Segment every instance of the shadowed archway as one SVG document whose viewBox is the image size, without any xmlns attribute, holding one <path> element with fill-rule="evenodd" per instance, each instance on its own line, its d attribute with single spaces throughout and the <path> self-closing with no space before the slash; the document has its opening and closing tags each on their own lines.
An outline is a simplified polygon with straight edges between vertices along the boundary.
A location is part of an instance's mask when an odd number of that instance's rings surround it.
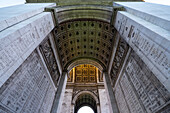
<svg viewBox="0 0 170 113">
<path fill-rule="evenodd" d="M 88 106 L 93 109 L 94 113 L 97 113 L 97 106 L 96 101 L 91 94 L 87 93 L 82 93 L 84 94 L 79 95 L 76 101 L 75 102 L 75 106 L 74 111 L 75 109 L 74 113 L 77 113 L 80 108 L 84 106 Z"/>
</svg>

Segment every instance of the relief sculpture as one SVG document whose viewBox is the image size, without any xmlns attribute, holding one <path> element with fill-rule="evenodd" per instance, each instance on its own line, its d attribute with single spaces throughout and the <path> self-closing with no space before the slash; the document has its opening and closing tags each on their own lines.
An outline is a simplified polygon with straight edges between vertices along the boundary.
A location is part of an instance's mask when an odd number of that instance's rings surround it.
<svg viewBox="0 0 170 113">
<path fill-rule="evenodd" d="M 128 49 L 128 46 L 126 42 L 121 38 L 119 42 L 115 56 L 112 67 L 111 71 L 111 75 L 112 83 L 115 84 L 117 78 L 122 65 Z"/>
<path fill-rule="evenodd" d="M 48 38 L 47 40 L 46 40 L 40 45 L 40 49 L 42 53 L 47 66 L 53 80 L 55 84 L 56 85 L 57 85 L 59 78 L 60 75 L 59 72 L 56 60 L 51 46 L 50 41 Z"/>
</svg>

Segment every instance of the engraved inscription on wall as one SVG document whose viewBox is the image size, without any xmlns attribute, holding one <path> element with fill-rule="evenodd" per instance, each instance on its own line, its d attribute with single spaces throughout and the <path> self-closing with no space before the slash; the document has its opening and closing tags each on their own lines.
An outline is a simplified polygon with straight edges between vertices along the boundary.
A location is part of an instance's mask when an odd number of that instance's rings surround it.
<svg viewBox="0 0 170 113">
<path fill-rule="evenodd" d="M 45 107 L 50 108 L 50 106 L 52 106 L 53 99 L 55 94 L 54 87 L 50 84 L 50 80 L 48 78 L 44 68 L 36 51 L 32 53 L 26 60 L 5 83 L 0 89 L 0 113 L 26 113 L 24 112 L 31 113 L 37 113 L 40 111 L 39 110 L 45 113 L 50 112 L 50 109 L 42 110 L 43 109 L 42 106 L 47 106 Z"/>
<path fill-rule="evenodd" d="M 115 25 L 120 34 L 128 43 L 137 53 L 142 59 L 148 65 L 150 69 L 153 68 L 153 73 L 159 77 L 162 83 L 170 77 L 170 52 L 168 48 L 169 46 L 165 44 L 165 45 L 162 43 L 158 43 L 162 41 L 163 41 L 163 37 L 160 36 L 160 35 L 153 33 L 152 32 L 147 34 L 147 32 L 146 32 L 139 27 L 138 23 L 137 23 L 120 13 L 118 13 L 117 16 L 117 21 Z M 158 70 L 159 72 L 161 74 L 158 74 Z M 153 34 L 151 37 L 151 33 Z M 152 66 L 152 67 L 150 66 L 151 64 Z"/>
<path fill-rule="evenodd" d="M 9 74 L 12 67 L 14 67 L 14 68 L 19 66 L 22 61 L 23 63 L 23 58 L 28 57 L 28 56 L 36 47 L 47 34 L 52 30 L 54 26 L 52 17 L 50 12 L 37 16 L 36 18 L 32 18 L 18 24 L 12 27 L 17 28 L 15 30 L 12 28 L 13 30 L 6 34 L 7 30 L 2 31 L 3 35 L 4 34 L 0 40 L 0 77 L 4 77 L 4 75 L 6 75 L 10 76 L 12 74 Z M 1 78 L 0 82 L 4 82 L 7 80 L 2 80 Z"/>
<path fill-rule="evenodd" d="M 59 71 L 56 60 L 54 55 L 53 50 L 51 46 L 50 40 L 49 39 L 49 35 L 48 35 L 46 40 L 44 40 L 44 42 L 40 45 L 40 49 L 42 53 L 47 66 L 53 80 L 56 86 L 57 86 L 58 81 L 59 79 L 59 75 L 60 77 Z"/>
<path fill-rule="evenodd" d="M 130 56 L 128 60 L 122 77 L 120 81 L 120 85 L 125 97 L 125 99 L 131 112 L 136 112 L 140 110 L 142 113 L 144 112 L 151 113 L 156 112 L 162 108 L 170 99 L 169 94 L 170 96 L 170 94 L 167 90 L 156 77 L 148 68 L 140 58 L 132 51 Z M 121 88 L 117 87 L 116 92 L 117 93 L 116 95 L 120 94 L 120 89 Z M 116 98 L 119 103 L 120 99 L 121 98 Z"/>
<path fill-rule="evenodd" d="M 132 41 L 132 43 L 148 57 L 153 63 L 153 64 L 157 66 L 158 70 L 159 70 L 163 73 L 165 77 L 170 77 L 170 60 L 168 56 L 170 55 L 170 53 L 166 52 L 165 49 L 159 46 L 154 42 L 151 40 L 143 33 L 137 29 L 136 31 L 137 35 L 135 35 Z"/>
<path fill-rule="evenodd" d="M 116 100 L 117 98 L 117 103 L 119 110 L 120 113 L 130 113 L 128 108 L 127 103 L 125 99 L 124 95 L 121 88 L 120 87 L 119 83 L 116 88 L 115 95 Z"/>
</svg>

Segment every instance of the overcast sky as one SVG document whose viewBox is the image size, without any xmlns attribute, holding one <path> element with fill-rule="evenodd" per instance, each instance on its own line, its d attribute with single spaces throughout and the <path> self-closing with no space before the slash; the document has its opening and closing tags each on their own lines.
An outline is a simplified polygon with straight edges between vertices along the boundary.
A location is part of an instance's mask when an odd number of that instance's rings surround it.
<svg viewBox="0 0 170 113">
<path fill-rule="evenodd" d="M 0 7 L 6 7 L 14 5 L 23 4 L 27 1 L 24 0 L 0 0 Z"/>
<path fill-rule="evenodd" d="M 90 107 L 86 106 L 85 106 L 81 108 L 80 108 L 78 112 L 79 113 L 94 113 L 94 112 Z"/>
<path fill-rule="evenodd" d="M 0 0 L 0 7 L 5 7 L 19 4 L 24 4 L 25 2 L 25 0 Z M 170 5 L 170 0 L 144 0 L 147 2 L 155 3 L 167 5 Z"/>
<path fill-rule="evenodd" d="M 170 0 L 143 0 L 146 2 L 154 3 L 166 5 L 170 5 Z"/>
</svg>

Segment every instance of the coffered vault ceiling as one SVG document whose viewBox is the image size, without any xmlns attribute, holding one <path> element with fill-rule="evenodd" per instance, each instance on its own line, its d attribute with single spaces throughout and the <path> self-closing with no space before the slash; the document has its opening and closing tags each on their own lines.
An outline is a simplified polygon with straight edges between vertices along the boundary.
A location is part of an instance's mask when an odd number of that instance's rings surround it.
<svg viewBox="0 0 170 113">
<path fill-rule="evenodd" d="M 54 29 L 55 39 L 57 47 L 59 51 L 61 60 L 64 67 L 73 61 L 77 59 L 85 58 L 90 59 L 92 59 L 98 62 L 99 62 L 106 67 L 107 67 L 110 57 L 114 39 L 115 31 L 114 29 L 110 27 L 110 24 L 105 22 L 93 20 L 81 20 L 77 21 L 68 22 L 60 24 L 59 25 L 59 26 Z"/>
<path fill-rule="evenodd" d="M 74 5 L 70 6 L 60 6 L 52 9 L 53 13 L 54 13 L 57 25 L 54 30 L 55 40 L 60 57 L 61 63 L 66 70 L 68 66 L 73 62 L 80 59 L 91 59 L 99 63 L 105 68 L 107 68 L 110 58 L 114 40 L 114 37 L 116 32 L 115 30 L 110 24 L 111 21 L 113 8 L 109 6 L 93 5 Z"/>
<path fill-rule="evenodd" d="M 90 59 L 100 64 L 103 68 L 105 71 L 108 67 L 108 66 L 112 52 L 114 41 L 115 43 L 116 30 L 111 26 L 113 22 L 112 19 L 114 15 L 113 14 L 113 0 L 26 0 L 28 4 L 29 3 L 40 3 L 51 2 L 56 3 L 56 7 L 46 8 L 46 11 L 50 11 L 53 12 L 56 25 L 55 30 L 54 28 L 53 32 L 55 36 L 55 41 L 58 51 L 60 59 L 63 69 L 67 69 L 72 62 L 79 60 L 86 59 Z M 131 0 L 134 1 L 142 1 L 140 0 Z"/>
</svg>

